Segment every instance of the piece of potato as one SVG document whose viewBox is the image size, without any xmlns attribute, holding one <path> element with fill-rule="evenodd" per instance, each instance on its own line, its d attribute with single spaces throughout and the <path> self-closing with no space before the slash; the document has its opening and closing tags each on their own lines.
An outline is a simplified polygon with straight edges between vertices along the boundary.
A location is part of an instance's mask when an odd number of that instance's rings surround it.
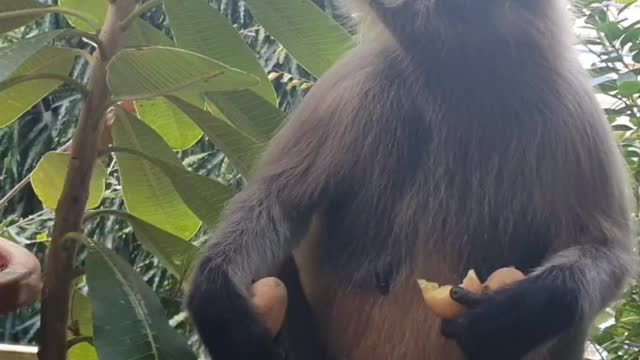
<svg viewBox="0 0 640 360">
<path fill-rule="evenodd" d="M 251 289 L 252 293 L 252 297 L 251 302 L 254 310 L 262 322 L 267 328 L 273 337 L 279 332 L 285 317 L 287 305 L 287 293 L 286 286 L 278 279 L 274 277 L 267 277 L 260 280 L 253 284 Z"/>
<path fill-rule="evenodd" d="M 467 290 L 476 293 L 480 293 L 482 289 L 482 284 L 474 270 L 469 270 L 468 274 L 467 275 L 463 280 L 461 287 L 462 287 Z"/>
<path fill-rule="evenodd" d="M 449 319 L 454 318 L 460 315 L 465 311 L 465 307 L 451 299 L 450 295 L 451 285 L 447 285 L 441 286 L 437 283 L 429 282 L 423 279 L 419 279 L 418 282 L 420 288 L 425 302 L 429 309 L 442 318 Z M 470 270 L 460 286 L 469 291 L 476 293 L 480 293 L 482 286 L 474 270 Z"/>
<path fill-rule="evenodd" d="M 514 267 L 504 267 L 495 271 L 490 275 L 482 286 L 482 292 L 484 293 L 493 291 L 510 285 L 525 278 L 525 275 Z"/>
<path fill-rule="evenodd" d="M 438 316 L 444 319 L 452 319 L 462 314 L 466 309 L 464 306 L 456 302 L 451 298 L 450 293 L 452 285 L 445 285 L 441 286 L 436 283 L 427 281 L 423 279 L 418 279 L 418 284 L 421 290 L 423 298 L 428 308 Z M 506 267 L 497 270 L 491 274 L 484 284 L 481 283 L 474 270 L 470 270 L 460 286 L 469 291 L 475 293 L 484 293 L 496 290 L 521 280 L 526 277 L 523 273 L 513 267 Z"/>
</svg>

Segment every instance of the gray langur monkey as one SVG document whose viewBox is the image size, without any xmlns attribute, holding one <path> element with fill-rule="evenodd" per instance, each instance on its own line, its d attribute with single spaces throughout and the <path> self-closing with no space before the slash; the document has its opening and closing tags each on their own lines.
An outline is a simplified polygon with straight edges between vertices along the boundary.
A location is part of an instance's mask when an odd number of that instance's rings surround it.
<svg viewBox="0 0 640 360">
<path fill-rule="evenodd" d="M 595 316 L 620 293 L 633 271 L 632 211 L 624 161 L 572 46 L 574 40 L 567 3 L 561 0 L 351 0 L 364 16 L 361 43 L 319 80 L 270 145 L 246 187 L 232 201 L 214 237 L 206 247 L 187 300 L 188 309 L 206 349 L 217 360 L 271 360 L 286 355 L 288 359 L 405 360 L 581 360 L 588 329 Z M 458 318 L 442 321 L 426 310 L 415 278 L 425 278 L 442 283 L 458 283 L 471 268 L 483 279 L 502 266 L 514 266 L 528 274 L 525 280 L 489 295 L 475 296 L 455 287 L 450 294 L 470 309 Z M 293 253 L 299 282 L 289 282 L 291 301 L 285 329 L 291 351 L 272 338 L 254 314 L 247 299 L 252 281 L 278 273 Z"/>
</svg>

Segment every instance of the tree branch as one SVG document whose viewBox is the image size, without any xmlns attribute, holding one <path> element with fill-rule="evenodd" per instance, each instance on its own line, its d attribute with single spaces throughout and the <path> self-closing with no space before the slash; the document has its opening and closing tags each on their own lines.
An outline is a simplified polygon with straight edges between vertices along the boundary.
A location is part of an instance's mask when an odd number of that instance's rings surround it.
<svg viewBox="0 0 640 360">
<path fill-rule="evenodd" d="M 123 47 L 126 35 L 120 29 L 120 21 L 128 16 L 135 8 L 135 0 L 111 0 L 105 22 L 99 37 L 107 52 L 106 56 L 100 56 L 93 67 L 89 87 L 91 92 L 85 99 L 74 136 L 69 165 L 62 194 L 56 208 L 56 216 L 46 266 L 46 275 L 42 295 L 42 318 L 38 356 L 40 360 L 66 360 L 66 333 L 75 261 L 78 243 L 65 241 L 65 235 L 72 232 L 80 232 L 88 198 L 90 181 L 97 155 L 97 147 L 104 125 L 104 112 L 108 106 L 111 95 L 106 82 L 106 65 L 109 58 Z"/>
</svg>

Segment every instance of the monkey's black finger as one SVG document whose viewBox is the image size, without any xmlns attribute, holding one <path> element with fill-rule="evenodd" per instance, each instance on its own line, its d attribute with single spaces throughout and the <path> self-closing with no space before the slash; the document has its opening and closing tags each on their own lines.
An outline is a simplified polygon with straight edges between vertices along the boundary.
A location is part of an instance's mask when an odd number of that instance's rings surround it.
<svg viewBox="0 0 640 360">
<path fill-rule="evenodd" d="M 474 308 L 480 305 L 486 299 L 486 295 L 473 293 L 459 286 L 454 286 L 450 291 L 450 295 L 453 300 L 458 303 L 465 306 L 470 308 Z"/>
</svg>

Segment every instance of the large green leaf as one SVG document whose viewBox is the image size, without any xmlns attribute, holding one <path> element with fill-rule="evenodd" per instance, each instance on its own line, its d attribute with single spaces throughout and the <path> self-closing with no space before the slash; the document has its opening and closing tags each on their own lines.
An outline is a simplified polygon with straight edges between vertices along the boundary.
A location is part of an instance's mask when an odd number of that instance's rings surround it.
<svg viewBox="0 0 640 360">
<path fill-rule="evenodd" d="M 35 192 L 38 197 L 48 209 L 55 209 L 62 193 L 70 157 L 69 153 L 55 152 L 48 152 L 39 161 L 31 176 L 31 183 Z M 105 188 L 105 182 L 107 174 L 106 169 L 102 163 L 96 162 L 90 184 L 89 197 L 87 204 L 87 208 L 92 208 L 96 207 L 100 204 Z"/>
<path fill-rule="evenodd" d="M 239 129 L 259 142 L 268 142 L 279 128 L 286 116 L 282 111 L 250 90 L 245 90 L 241 91 L 219 92 L 212 92 L 205 94 L 206 98 L 215 104 L 215 108 L 227 119 L 231 122 Z"/>
<path fill-rule="evenodd" d="M 224 120 L 215 116 L 210 112 L 200 109 L 181 99 L 174 97 L 168 97 L 168 99 L 186 114 L 203 130 L 205 134 L 231 161 L 236 168 L 246 177 L 249 173 L 255 161 L 264 149 L 266 143 L 260 143 L 249 137 Z"/>
<path fill-rule="evenodd" d="M 220 62 L 192 52 L 180 49 L 168 47 L 146 47 L 148 48 L 125 49 L 116 54 L 108 65 L 107 70 L 107 80 L 114 97 L 120 100 L 130 99 L 151 98 L 163 95 L 176 94 L 189 94 L 213 91 L 242 90 L 257 85 L 260 81 L 254 76 L 228 66 Z"/>
<path fill-rule="evenodd" d="M 85 16 L 92 18 L 95 24 L 103 24 L 105 19 L 109 4 L 108 0 L 59 0 L 58 2 L 59 6 L 79 11 L 85 14 Z M 96 33 L 99 29 L 94 28 L 86 22 L 74 16 L 67 16 L 67 20 L 75 27 L 91 33 Z"/>
<path fill-rule="evenodd" d="M 130 214 L 123 213 L 122 216 L 132 227 L 136 237 L 143 247 L 157 258 L 163 266 L 179 279 L 185 278 L 190 271 L 199 251 L 198 247 L 188 241 L 169 233 Z"/>
<path fill-rule="evenodd" d="M 146 154 L 132 149 L 118 148 L 119 152 L 131 153 L 141 157 L 148 161 L 162 170 L 172 183 L 180 196 L 188 207 L 206 224 L 211 227 L 216 227 L 219 216 L 228 201 L 233 197 L 234 193 L 231 189 L 220 183 L 205 176 L 190 172 L 182 166 L 178 166 L 155 158 L 153 154 Z"/>
<path fill-rule="evenodd" d="M 158 46 L 171 47 L 175 45 L 172 40 L 168 38 L 165 34 L 148 23 L 141 19 L 136 19 L 131 24 L 127 32 L 125 48 L 130 48 L 152 46 Z"/>
<path fill-rule="evenodd" d="M 25 82 L 21 83 L 0 91 L 0 104 L 2 104 L 2 111 L 0 111 L 0 128 L 8 125 L 17 119 L 45 96 L 59 86 L 63 82 L 53 79 L 41 79 L 41 80 Z M 43 72 L 67 76 L 72 68 L 76 54 L 73 50 L 64 48 L 50 47 L 44 47 L 33 55 L 14 72 L 14 76 L 29 75 L 35 74 Z"/>
<path fill-rule="evenodd" d="M 255 54 L 244 41 L 232 24 L 221 14 L 210 6 L 206 0 L 164 0 L 165 10 L 168 16 L 173 34 L 177 44 L 181 48 L 195 52 L 230 65 L 255 76 L 261 80 L 260 84 L 253 89 L 258 94 L 276 106 L 277 100 L 275 92 Z"/>
<path fill-rule="evenodd" d="M 48 7 L 48 5 L 35 0 L 0 0 L 0 13 L 22 10 Z M 0 20 L 0 33 L 4 33 L 15 29 L 37 19 L 43 15 L 23 15 L 21 16 Z"/>
<path fill-rule="evenodd" d="M 94 322 L 94 342 L 100 359 L 106 360 L 117 359 L 182 360 L 197 360 L 184 337 L 169 326 L 163 306 L 156 295 L 132 267 L 111 250 L 97 243 L 89 248 L 87 259 L 87 281 L 90 289 L 89 294 L 92 302 Z"/>
<path fill-rule="evenodd" d="M 356 44 L 348 32 L 333 20 L 310 0 L 244 0 L 250 9 L 251 13 L 256 19 L 273 37 L 277 39 L 300 64 L 317 77 L 319 77 L 338 61 L 346 51 L 352 48 Z"/>
<path fill-rule="evenodd" d="M 195 233 L 201 224 L 198 218 L 184 203 L 171 182 L 160 169 L 135 155 L 123 153 L 115 155 L 118 162 L 124 200 L 129 211 L 135 216 L 183 239 L 190 239 Z M 117 107 L 116 113 L 117 117 L 113 130 L 113 137 L 115 146 L 133 149 L 142 153 L 148 153 L 159 159 L 181 167 L 181 163 L 176 155 L 155 131 L 135 116 Z"/>
<path fill-rule="evenodd" d="M 151 100 L 140 100 L 136 101 L 136 109 L 140 118 L 162 136 L 162 137 L 173 149 L 182 150 L 189 148 L 202 137 L 202 130 L 186 115 L 177 107 L 163 97 L 159 97 Z"/>
<path fill-rule="evenodd" d="M 66 30 L 55 30 L 43 34 L 37 35 L 27 39 L 18 42 L 12 45 L 0 48 L 0 81 L 4 81 L 10 76 L 33 55 L 42 48 L 49 42 L 65 31 Z"/>
</svg>

